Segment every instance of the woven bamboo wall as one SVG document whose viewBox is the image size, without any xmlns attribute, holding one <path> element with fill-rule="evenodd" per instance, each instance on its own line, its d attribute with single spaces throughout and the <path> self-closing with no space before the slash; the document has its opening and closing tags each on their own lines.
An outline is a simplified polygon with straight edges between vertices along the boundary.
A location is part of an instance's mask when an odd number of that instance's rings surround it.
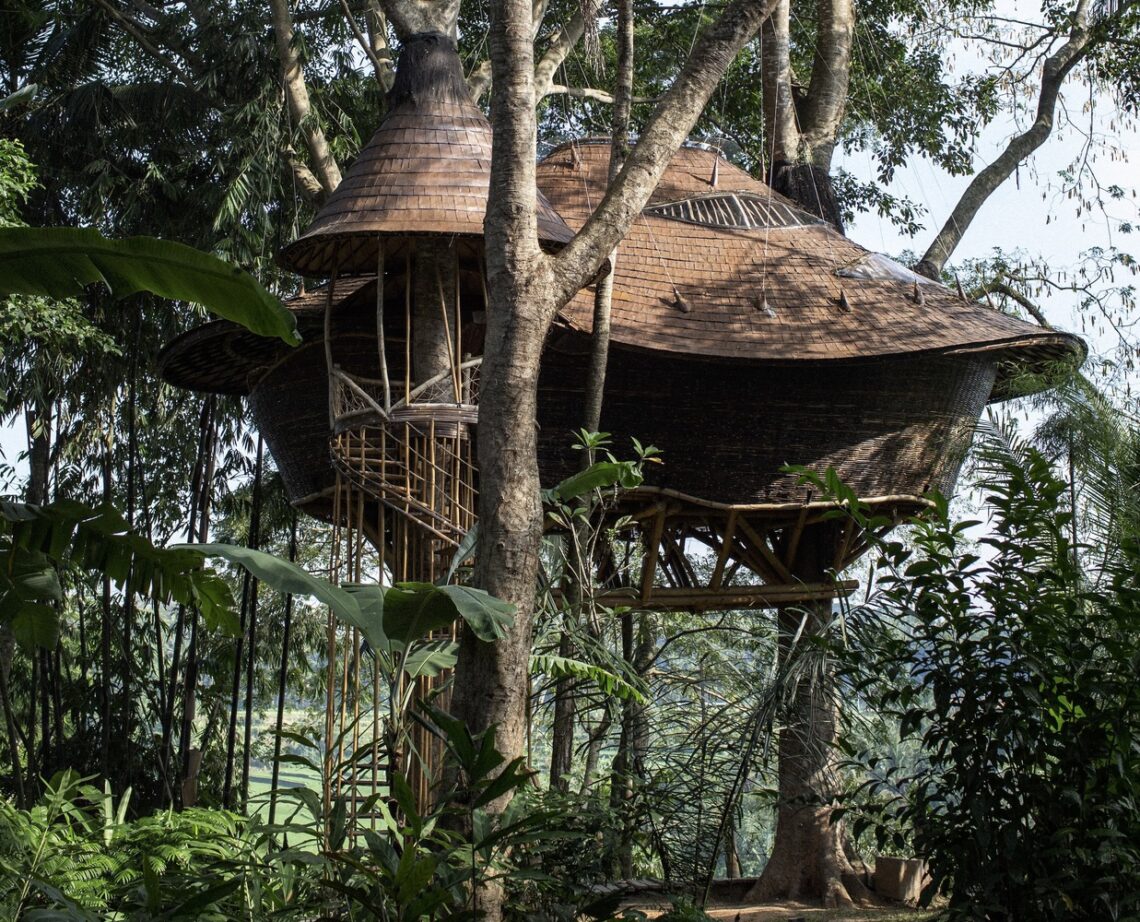
<svg viewBox="0 0 1140 922">
<path fill-rule="evenodd" d="M 616 348 L 610 358 L 601 428 L 613 434 L 618 454 L 629 453 L 629 436 L 662 448 L 664 464 L 650 466 L 648 483 L 721 503 L 793 502 L 805 496 L 793 477 L 779 472 L 784 464 L 805 465 L 821 472 L 830 466 L 860 495 L 921 494 L 931 488 L 950 493 L 975 423 L 990 393 L 996 373 L 991 357 L 915 357 L 856 363 L 826 363 L 777 366 L 716 363 Z M 581 421 L 582 393 L 587 364 L 585 356 L 549 349 L 544 359 L 539 395 L 540 459 L 544 483 L 553 483 L 574 471 L 579 453 L 567 449 Z"/>
</svg>

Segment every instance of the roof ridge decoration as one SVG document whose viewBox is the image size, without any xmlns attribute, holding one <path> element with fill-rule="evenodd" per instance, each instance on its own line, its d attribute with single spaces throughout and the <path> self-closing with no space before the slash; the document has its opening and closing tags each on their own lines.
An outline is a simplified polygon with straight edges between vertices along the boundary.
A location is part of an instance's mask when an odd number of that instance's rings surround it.
<svg viewBox="0 0 1140 922">
<path fill-rule="evenodd" d="M 765 196 L 743 191 L 711 192 L 689 198 L 649 205 L 643 210 L 644 214 L 681 222 L 716 228 L 752 230 L 756 229 L 801 227 L 822 224 L 821 220 L 806 212 Z"/>
</svg>

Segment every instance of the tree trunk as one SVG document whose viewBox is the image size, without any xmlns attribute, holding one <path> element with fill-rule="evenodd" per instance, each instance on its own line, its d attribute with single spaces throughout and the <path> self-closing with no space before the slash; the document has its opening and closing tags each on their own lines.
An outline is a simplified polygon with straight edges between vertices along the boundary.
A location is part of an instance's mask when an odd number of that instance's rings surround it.
<svg viewBox="0 0 1140 922">
<path fill-rule="evenodd" d="M 809 163 L 774 162 L 769 180 L 774 190 L 792 200 L 806 211 L 828 222 L 840 232 L 845 232 L 838 200 L 835 195 L 833 182 L 828 170 Z"/>
<path fill-rule="evenodd" d="M 198 666 L 198 631 L 200 619 L 196 608 L 190 608 L 189 636 L 183 693 L 183 709 L 179 741 L 179 759 L 182 771 L 183 790 L 196 774 L 197 770 L 191 746 L 191 741 L 196 714 Z M 205 455 L 205 466 L 197 508 L 198 516 L 196 536 L 191 535 L 191 541 L 206 543 L 209 537 L 212 491 L 215 469 L 218 431 L 216 397 L 210 396 L 209 401 L 208 425 Z"/>
<path fill-rule="evenodd" d="M 600 755 L 606 736 L 612 723 L 612 717 L 610 710 L 606 708 L 597 724 L 589 735 L 583 772 L 583 779 L 579 792 L 580 796 L 586 795 L 592 786 L 597 773 L 597 768 Z"/>
<path fill-rule="evenodd" d="M 635 718 L 632 700 L 622 700 L 622 717 L 618 748 L 612 763 L 610 809 L 620 817 L 621 831 L 616 854 L 616 871 L 619 878 L 628 880 L 633 878 L 632 851 L 632 837 L 633 831 L 631 811 L 634 794 L 635 759 L 633 753 L 635 742 Z M 620 618 L 622 657 L 632 670 L 634 657 L 634 647 L 633 612 L 626 612 Z"/>
<path fill-rule="evenodd" d="M 732 880 L 741 878 L 741 867 L 736 838 L 736 804 L 729 805 L 724 830 L 724 839 L 723 843 L 725 864 L 725 878 Z"/>
<path fill-rule="evenodd" d="M 243 806 L 248 802 L 248 795 L 252 742 L 252 715 L 255 687 L 257 652 L 257 625 L 259 580 L 251 579 L 248 652 L 246 668 L 246 692 L 244 708 L 244 738 L 241 783 L 241 797 Z M 257 444 L 256 463 L 251 512 L 249 546 L 255 549 L 260 547 L 262 492 L 262 482 L 264 447 L 263 438 L 259 432 Z"/>
<path fill-rule="evenodd" d="M 239 626 L 239 630 L 233 653 L 233 666 L 227 727 L 225 765 L 222 796 L 222 807 L 228 810 L 234 809 L 233 789 L 236 752 L 237 724 L 242 674 L 249 617 L 252 577 L 246 570 L 243 574 Z"/>
<path fill-rule="evenodd" d="M 3 710 L 8 744 L 10 752 L 14 785 L 16 790 L 16 806 L 21 809 L 27 809 L 27 800 L 25 792 L 23 766 L 20 756 L 19 735 L 9 690 L 11 670 L 15 641 L 10 631 L 5 627 L 0 629 L 0 706 Z"/>
<path fill-rule="evenodd" d="M 121 689 L 120 693 L 122 724 L 117 733 L 119 748 L 119 763 L 122 769 L 124 788 L 133 785 L 131 735 L 133 731 L 133 709 L 132 686 L 134 662 L 133 641 L 135 610 L 132 573 L 128 572 L 123 589 L 123 604 Z M 129 368 L 127 406 L 126 513 L 127 522 L 131 532 L 135 530 L 137 494 L 136 479 L 137 445 L 137 377 L 141 322 L 141 306 L 136 302 Z"/>
<path fill-rule="evenodd" d="M 105 779 L 110 778 L 112 741 L 113 737 L 111 684 L 112 666 L 112 594 L 110 577 L 104 576 L 102 582 L 102 618 L 100 636 L 101 673 L 100 678 L 101 746 L 101 773 Z M 107 443 L 104 447 L 102 463 L 103 493 L 104 502 L 111 503 L 112 477 L 110 435 Z"/>
<path fill-rule="evenodd" d="M 412 364 L 413 384 L 419 384 L 448 372 L 453 367 L 455 300 L 457 263 L 454 240 L 426 237 L 414 241 L 414 289 L 412 331 Z M 420 397 L 424 402 L 455 401 L 454 384 L 446 377 Z"/>
<path fill-rule="evenodd" d="M 801 105 L 797 106 L 790 52 L 790 0 L 780 0 L 762 29 L 763 98 L 768 154 L 768 181 L 772 188 L 843 232 L 843 225 L 830 174 L 830 166 L 846 102 L 855 19 L 853 0 L 818 0 L 816 13 L 818 37 L 810 84 Z"/>
<path fill-rule="evenodd" d="M 775 164 L 796 162 L 799 151 L 799 131 L 796 124 L 796 115 L 792 90 L 792 76 L 790 54 L 790 0 L 778 0 L 761 30 L 762 91 L 766 144 L 770 177 L 775 174 Z"/>
<path fill-rule="evenodd" d="M 282 70 L 282 80 L 292 119 L 304 137 L 312 161 L 312 169 L 326 194 L 332 192 L 340 184 L 341 174 L 316 115 L 313 111 L 304 78 L 300 57 L 295 46 L 295 38 L 287 0 L 269 0 L 276 47 Z"/>
<path fill-rule="evenodd" d="M 778 737 L 778 778 L 779 796 L 775 839 L 769 861 L 748 896 L 757 900 L 819 900 L 825 907 L 849 907 L 868 899 L 867 891 L 848 857 L 844 823 L 831 821 L 838 781 L 835 744 L 838 738 L 838 702 L 831 673 L 814 665 L 812 653 L 795 652 L 790 645 L 805 618 L 800 646 L 805 639 L 826 629 L 831 617 L 829 601 L 805 608 L 788 608 L 780 610 L 781 656 L 807 657 L 791 674 L 796 677 L 785 725 Z M 815 568 L 815 582 L 824 579 L 823 568 Z M 806 569 L 798 575 L 807 580 Z"/>
<path fill-rule="evenodd" d="M 283 722 L 288 675 L 288 667 L 292 626 L 293 594 L 286 594 L 284 602 L 284 614 L 282 644 L 277 693 L 274 750 L 270 790 L 269 825 L 274 825 L 275 821 L 282 741 Z M 294 508 L 291 520 L 288 558 L 291 563 L 296 561 L 297 538 L 297 512 Z"/>
<path fill-rule="evenodd" d="M 774 0 L 732 0 L 718 19 L 704 30 L 677 79 L 663 97 L 605 198 L 579 234 L 555 257 L 543 256 L 537 242 L 535 192 L 536 129 L 533 39 L 534 14 L 530 0 L 493 0 L 490 6 L 493 150 L 485 233 L 488 299 L 478 441 L 480 542 L 476 562 L 476 585 L 518 606 L 514 625 L 498 643 L 482 644 L 467 630 L 462 635 L 455 685 L 456 709 L 474 733 L 497 725 L 499 749 L 509 758 L 520 754 L 524 742 L 527 678 L 542 521 L 536 446 L 537 379 L 542 346 L 557 309 L 590 280 L 640 212 L 676 150 L 685 139 L 732 59 L 759 27 Z M 480 893 L 480 907 L 491 922 L 501 918 L 501 888 Z M 418 5 L 393 3 L 385 9 L 399 29 L 394 10 Z"/>
<path fill-rule="evenodd" d="M 568 776 L 572 768 L 573 746 L 573 735 L 575 720 L 577 683 L 568 678 L 560 678 L 555 684 L 549 786 L 551 790 L 559 790 L 564 792 L 568 790 Z M 572 656 L 573 648 L 569 633 L 564 630 L 559 642 L 558 656 L 567 657 Z"/>
</svg>

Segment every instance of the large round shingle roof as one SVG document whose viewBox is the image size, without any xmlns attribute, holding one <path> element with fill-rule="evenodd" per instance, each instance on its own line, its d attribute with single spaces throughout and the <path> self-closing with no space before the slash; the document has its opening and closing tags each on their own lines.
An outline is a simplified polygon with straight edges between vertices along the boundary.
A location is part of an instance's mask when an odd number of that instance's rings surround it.
<svg viewBox="0 0 1140 922">
<path fill-rule="evenodd" d="M 687 147 L 675 154 L 657 189 L 618 250 L 612 309 L 612 338 L 620 344 L 693 356 L 771 362 L 852 360 L 904 354 L 994 351 L 1024 367 L 1084 352 L 1078 337 L 1031 325 L 920 277 L 883 256 L 869 252 L 707 148 Z M 571 142 L 554 149 L 538 166 L 538 186 L 571 227 L 580 227 L 601 199 L 607 183 L 609 143 Z M 561 314 L 577 330 L 588 331 L 592 325 L 593 299 L 589 292 L 580 292 Z"/>
</svg>

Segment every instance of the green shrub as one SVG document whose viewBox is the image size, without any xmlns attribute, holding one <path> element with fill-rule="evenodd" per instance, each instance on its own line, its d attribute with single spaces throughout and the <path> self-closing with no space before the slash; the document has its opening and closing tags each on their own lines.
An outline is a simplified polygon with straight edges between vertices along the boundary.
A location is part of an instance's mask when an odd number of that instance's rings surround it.
<svg viewBox="0 0 1140 922">
<path fill-rule="evenodd" d="M 946 893 L 949 918 L 1018 921 L 1140 918 L 1140 600 L 1135 535 L 1117 553 L 1101 548 L 1102 568 L 1091 573 L 1072 544 L 1065 484 L 1055 476 L 1045 458 L 1032 450 L 999 458 L 987 488 L 992 522 L 976 553 L 969 536 L 974 523 L 949 521 L 944 503 L 936 515 L 914 523 L 911 547 L 898 540 L 880 542 L 880 587 L 869 603 L 849 613 L 844 675 L 874 708 L 897 719 L 901 739 L 920 742 L 921 761 L 906 768 L 865 753 L 858 759 L 871 773 L 852 822 L 855 830 L 875 826 L 881 838 L 910 836 L 915 852 L 928 860 L 933 880 L 923 897 Z"/>
</svg>

